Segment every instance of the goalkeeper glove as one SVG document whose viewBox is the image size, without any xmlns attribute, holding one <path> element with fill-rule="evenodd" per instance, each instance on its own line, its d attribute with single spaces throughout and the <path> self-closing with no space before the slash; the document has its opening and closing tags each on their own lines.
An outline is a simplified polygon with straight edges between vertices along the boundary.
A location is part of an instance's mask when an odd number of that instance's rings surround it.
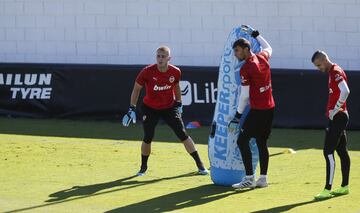
<svg viewBox="0 0 360 213">
<path fill-rule="evenodd" d="M 131 122 L 136 123 L 136 117 L 135 108 L 137 107 L 133 106 L 130 106 L 128 111 L 127 114 L 124 115 L 122 122 L 123 126 L 128 127 Z"/>
<path fill-rule="evenodd" d="M 240 120 L 240 119 L 242 115 L 243 114 L 241 114 L 237 112 L 236 113 L 234 117 L 230 122 L 228 126 L 229 132 L 232 132 L 239 128 Z"/>
<path fill-rule="evenodd" d="M 255 29 L 250 26 L 246 25 L 241 25 L 241 29 L 246 33 L 250 35 L 255 38 L 260 35 L 259 31 Z"/>
<path fill-rule="evenodd" d="M 182 114 L 183 110 L 183 107 L 181 102 L 177 101 L 176 101 L 174 105 L 174 107 L 178 112 L 178 113 Z"/>
</svg>

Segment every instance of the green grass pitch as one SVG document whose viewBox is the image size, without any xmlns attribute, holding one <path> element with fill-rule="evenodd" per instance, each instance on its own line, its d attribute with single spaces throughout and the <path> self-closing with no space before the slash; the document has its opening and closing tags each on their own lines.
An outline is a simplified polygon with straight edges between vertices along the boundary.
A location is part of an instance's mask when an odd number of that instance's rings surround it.
<svg viewBox="0 0 360 213">
<path fill-rule="evenodd" d="M 126 128 L 115 122 L 105 122 L 0 118 L 0 212 L 142 212 L 228 212 L 360 212 L 360 131 L 348 131 L 349 146 L 352 165 L 350 175 L 350 194 L 319 202 L 313 202 L 313 196 L 323 189 L 325 178 L 325 161 L 322 154 L 322 147 L 324 134 L 322 130 L 308 130 L 274 129 L 269 142 L 270 149 L 269 188 L 241 191 L 235 191 L 231 188 L 213 185 L 209 176 L 194 175 L 196 168 L 193 161 L 168 127 L 163 125 L 158 126 L 146 176 L 134 177 L 140 165 L 140 146 L 143 133 L 140 124 Z M 210 166 L 207 156 L 207 140 L 209 131 L 208 126 L 188 131 L 196 143 L 200 154 L 206 165 Z M 339 186 L 341 181 L 340 160 L 336 156 L 336 169 L 334 187 Z M 296 149 L 297 154 L 285 154 L 281 153 L 288 148 Z"/>
</svg>

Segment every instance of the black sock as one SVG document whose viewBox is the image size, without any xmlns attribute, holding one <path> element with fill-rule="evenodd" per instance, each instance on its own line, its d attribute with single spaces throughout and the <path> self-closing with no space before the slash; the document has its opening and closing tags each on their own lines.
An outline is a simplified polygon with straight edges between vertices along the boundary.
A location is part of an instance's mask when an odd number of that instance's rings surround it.
<svg viewBox="0 0 360 213">
<path fill-rule="evenodd" d="M 199 155 L 197 151 L 195 151 L 189 154 L 193 157 L 193 158 L 195 161 L 197 166 L 200 170 L 204 170 L 205 169 L 203 164 L 201 160 L 200 159 Z"/>
<path fill-rule="evenodd" d="M 144 156 L 146 155 L 141 155 L 141 167 L 140 172 L 145 172 L 147 169 L 147 163 L 149 156 L 150 155 Z"/>
</svg>

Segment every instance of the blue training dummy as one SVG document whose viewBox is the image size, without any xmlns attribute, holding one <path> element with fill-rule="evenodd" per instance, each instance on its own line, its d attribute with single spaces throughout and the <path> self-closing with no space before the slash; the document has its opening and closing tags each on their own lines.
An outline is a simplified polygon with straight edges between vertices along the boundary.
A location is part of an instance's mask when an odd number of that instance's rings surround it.
<svg viewBox="0 0 360 213">
<path fill-rule="evenodd" d="M 211 178 L 214 183 L 218 185 L 231 186 L 232 184 L 240 182 L 245 175 L 245 170 L 242 161 L 239 149 L 237 145 L 237 139 L 239 134 L 239 130 L 232 132 L 228 132 L 228 124 L 234 116 L 236 112 L 240 90 L 240 69 L 244 62 L 242 61 L 238 61 L 234 55 L 232 47 L 233 43 L 240 38 L 245 38 L 251 42 L 251 50 L 255 53 L 261 52 L 261 47 L 257 40 L 241 30 L 240 26 L 233 29 L 230 33 L 226 42 L 219 69 L 217 98 L 208 146 L 209 157 L 211 168 Z M 255 140 L 253 137 L 250 142 L 250 146 L 253 157 L 253 164 L 254 172 L 258 161 L 258 151 Z M 247 106 L 240 120 L 240 127 L 241 127 L 249 111 L 249 106 Z"/>
</svg>

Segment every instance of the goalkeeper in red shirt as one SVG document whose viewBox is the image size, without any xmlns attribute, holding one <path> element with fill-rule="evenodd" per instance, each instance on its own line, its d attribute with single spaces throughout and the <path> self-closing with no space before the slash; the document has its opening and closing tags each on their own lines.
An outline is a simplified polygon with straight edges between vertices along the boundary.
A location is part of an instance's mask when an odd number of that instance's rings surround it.
<svg viewBox="0 0 360 213">
<path fill-rule="evenodd" d="M 151 150 L 151 143 L 153 139 L 156 125 L 161 117 L 171 128 L 179 139 L 184 145 L 186 150 L 194 159 L 198 169 L 199 174 L 206 175 L 209 173 L 200 158 L 193 141 L 186 131 L 181 117 L 182 111 L 181 92 L 179 84 L 181 76 L 181 72 L 179 68 L 173 65 L 169 64 L 171 58 L 170 53 L 170 48 L 165 46 L 160 46 L 156 51 L 156 64 L 146 66 L 137 76 L 131 96 L 129 112 L 123 117 L 123 125 L 128 126 L 131 122 L 136 123 L 136 118 L 135 109 L 141 89 L 145 86 L 146 92 L 141 108 L 143 113 L 142 123 L 143 121 L 144 136 L 141 148 L 141 164 L 140 171 L 136 174 L 140 176 L 144 175 L 148 167 L 147 163 Z"/>
<path fill-rule="evenodd" d="M 327 54 L 323 51 L 316 51 L 312 57 L 312 63 L 322 72 L 328 74 L 328 85 L 329 91 L 326 115 L 329 121 L 326 131 L 323 153 L 326 161 L 326 183 L 323 191 L 314 197 L 316 200 L 320 200 L 330 198 L 337 195 L 344 195 L 349 193 L 348 182 L 349 184 L 350 159 L 347 148 L 346 128 L 349 120 L 349 115 L 347 110 L 346 101 L 350 91 L 347 82 L 347 77 L 343 69 L 335 63 L 331 62 Z M 331 191 L 335 169 L 335 163 L 334 154 L 335 150 L 339 156 L 341 161 L 342 181 L 341 187 L 335 190 Z"/>
</svg>

